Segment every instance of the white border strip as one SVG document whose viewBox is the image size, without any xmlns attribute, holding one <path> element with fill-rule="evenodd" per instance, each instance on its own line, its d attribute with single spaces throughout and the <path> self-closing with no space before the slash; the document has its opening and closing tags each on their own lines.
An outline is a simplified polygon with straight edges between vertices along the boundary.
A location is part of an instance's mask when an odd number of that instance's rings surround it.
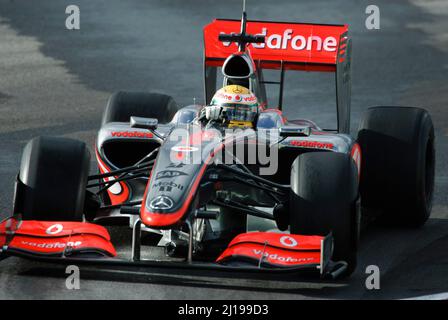
<svg viewBox="0 0 448 320">
<path fill-rule="evenodd" d="M 442 293 L 429 295 L 419 296 L 411 298 L 403 299 L 401 300 L 448 300 L 448 292 L 446 292 Z"/>
</svg>

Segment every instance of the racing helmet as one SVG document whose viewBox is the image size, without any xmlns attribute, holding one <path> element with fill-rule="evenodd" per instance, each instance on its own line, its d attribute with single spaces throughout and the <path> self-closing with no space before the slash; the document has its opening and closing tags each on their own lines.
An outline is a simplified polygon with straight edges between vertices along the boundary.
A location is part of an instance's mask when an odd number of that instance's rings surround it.
<svg viewBox="0 0 448 320">
<path fill-rule="evenodd" d="M 222 111 L 225 116 L 225 118 L 230 124 L 235 123 L 243 123 L 252 124 L 256 119 L 257 114 L 258 116 L 259 106 L 258 101 L 255 95 L 247 88 L 239 85 L 227 85 L 216 92 L 211 101 L 210 106 L 219 106 L 223 108 Z"/>
</svg>

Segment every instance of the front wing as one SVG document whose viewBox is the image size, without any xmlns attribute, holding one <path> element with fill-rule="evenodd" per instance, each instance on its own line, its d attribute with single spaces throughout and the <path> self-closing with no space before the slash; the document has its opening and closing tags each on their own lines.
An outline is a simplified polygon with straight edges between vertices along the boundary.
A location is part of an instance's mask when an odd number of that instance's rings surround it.
<svg viewBox="0 0 448 320">
<path fill-rule="evenodd" d="M 15 256 L 35 260 L 68 264 L 84 264 L 114 267 L 197 269 L 214 272 L 218 271 L 243 273 L 280 274 L 302 273 L 306 271 L 325 277 L 335 278 L 344 271 L 346 266 L 343 262 L 335 263 L 331 261 L 333 242 L 331 234 L 325 237 L 317 236 L 304 236 L 270 232 L 253 232 L 241 234 L 235 238 L 214 262 L 201 262 L 188 260 L 181 262 L 141 259 L 135 253 L 135 243 L 132 247 L 133 253 L 131 258 L 118 257 L 107 230 L 101 226 L 85 222 L 31 221 L 24 221 L 13 218 L 9 218 L 0 223 L 0 258 Z"/>
</svg>

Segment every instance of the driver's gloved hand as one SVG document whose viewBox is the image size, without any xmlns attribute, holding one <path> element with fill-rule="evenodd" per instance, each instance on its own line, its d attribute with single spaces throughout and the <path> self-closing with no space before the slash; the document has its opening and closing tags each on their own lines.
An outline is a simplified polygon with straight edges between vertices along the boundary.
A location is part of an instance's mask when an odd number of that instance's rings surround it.
<svg viewBox="0 0 448 320">
<path fill-rule="evenodd" d="M 207 106 L 206 108 L 205 106 L 205 111 L 206 119 L 209 120 L 216 120 L 221 119 L 222 113 L 222 107 L 220 106 Z"/>
</svg>

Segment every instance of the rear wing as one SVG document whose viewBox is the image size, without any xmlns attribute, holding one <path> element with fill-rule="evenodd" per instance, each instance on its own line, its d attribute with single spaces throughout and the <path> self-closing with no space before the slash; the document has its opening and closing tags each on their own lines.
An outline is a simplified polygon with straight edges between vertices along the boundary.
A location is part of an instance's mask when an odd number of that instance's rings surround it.
<svg viewBox="0 0 448 320">
<path fill-rule="evenodd" d="M 350 97 L 351 93 L 350 66 L 351 41 L 348 36 L 348 25 L 337 25 L 257 21 L 247 21 L 246 26 L 248 34 L 265 36 L 265 43 L 250 43 L 246 47 L 255 63 L 254 67 L 260 69 L 276 69 L 281 71 L 280 82 L 279 106 L 281 110 L 281 101 L 283 93 L 283 75 L 285 70 L 328 72 L 335 72 L 337 114 L 338 118 L 337 131 L 349 134 L 350 114 Z M 204 55 L 205 87 L 206 103 L 208 103 L 215 89 L 215 84 L 212 80 L 216 74 L 216 67 L 221 67 L 226 58 L 239 51 L 238 44 L 229 42 L 223 42 L 218 39 L 220 34 L 238 34 L 242 23 L 238 20 L 216 19 L 204 27 Z"/>
<path fill-rule="evenodd" d="M 286 70 L 324 71 L 335 71 L 339 59 L 343 59 L 347 43 L 348 25 L 330 25 L 276 22 L 247 21 L 247 34 L 265 35 L 265 43 L 258 44 L 254 43 L 247 45 L 250 53 L 257 66 L 267 69 L 280 69 L 282 62 Z M 204 28 L 205 60 L 206 65 L 218 66 L 230 55 L 239 49 L 236 43 L 227 43 L 217 40 L 220 34 L 239 33 L 240 21 L 236 20 L 228 20 L 216 19 Z"/>
</svg>

